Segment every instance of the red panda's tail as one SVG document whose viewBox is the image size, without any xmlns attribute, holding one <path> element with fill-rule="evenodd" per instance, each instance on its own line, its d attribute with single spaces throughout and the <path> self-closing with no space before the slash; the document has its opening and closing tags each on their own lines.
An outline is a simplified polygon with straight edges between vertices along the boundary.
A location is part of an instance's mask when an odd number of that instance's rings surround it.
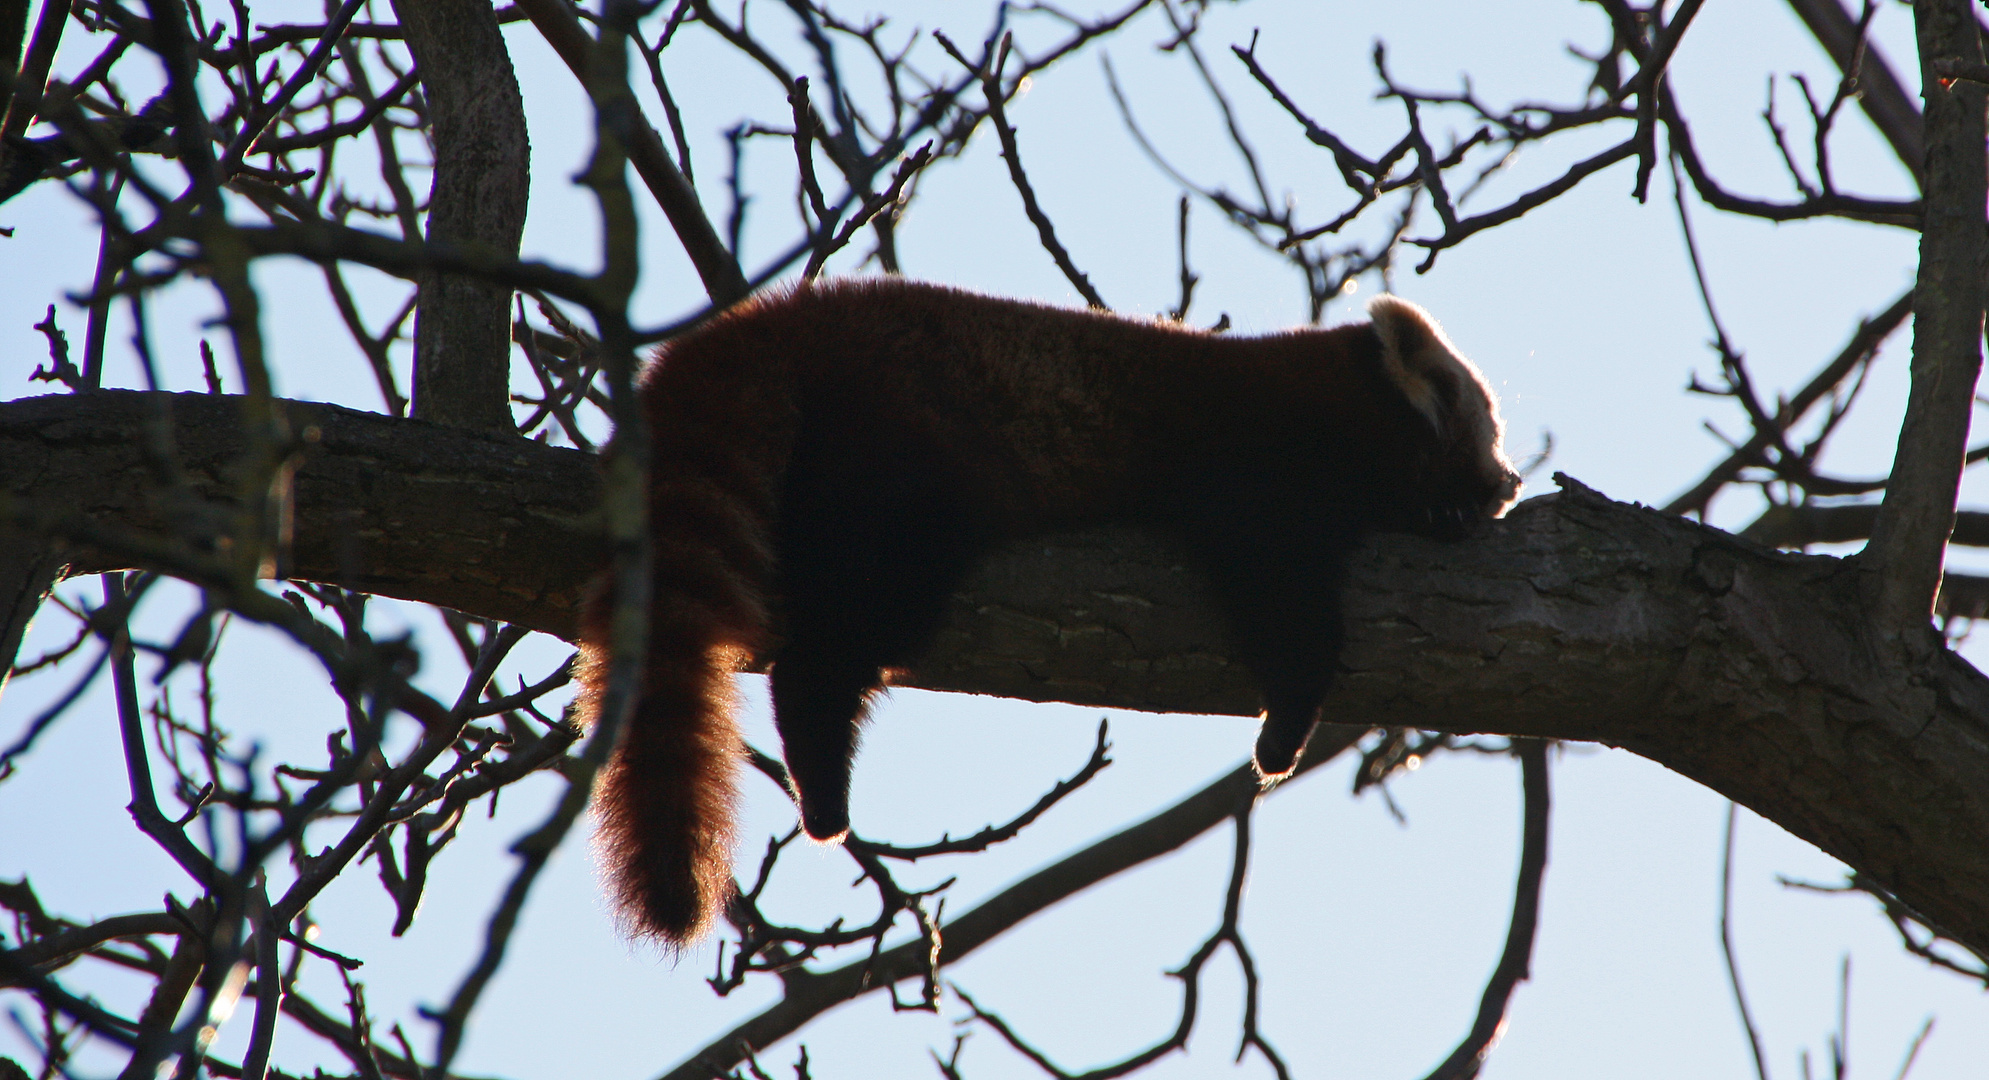
<svg viewBox="0 0 1989 1080">
<path fill-rule="evenodd" d="M 727 699 L 728 677 L 697 653 L 673 656 L 656 650 L 654 642 L 642 676 L 646 686 L 624 728 L 617 751 L 596 782 L 597 844 L 617 907 L 633 932 L 681 947 L 702 938 L 727 898 L 731 880 L 730 856 L 734 827 L 738 739 Z M 588 691 L 596 706 L 608 663 L 605 649 L 590 644 L 583 652 Z"/>
<path fill-rule="evenodd" d="M 794 385 L 785 358 L 808 334 L 747 316 L 773 300 L 748 302 L 660 351 L 641 388 L 650 432 L 649 522 L 654 562 L 648 638 L 636 700 L 614 756 L 596 782 L 597 845 L 612 894 L 630 931 L 681 948 L 700 940 L 732 895 L 731 856 L 742 745 L 733 716 L 733 673 L 769 646 L 768 603 L 775 567 L 771 529 L 793 439 Z M 582 718 L 591 721 L 599 708 L 608 666 L 609 589 L 599 588 L 583 619 Z"/>
<path fill-rule="evenodd" d="M 651 510 L 677 528 L 658 531 L 655 542 L 655 592 L 638 696 L 610 763 L 597 779 L 594 795 L 598 850 L 616 904 L 632 933 L 680 947 L 697 943 L 730 898 L 740 739 L 733 716 L 733 673 L 765 640 L 764 580 L 771 563 L 751 515 L 709 489 L 671 492 L 665 479 Z M 582 684 L 581 716 L 590 723 L 598 711 L 609 667 L 608 630 L 611 602 L 603 588 L 588 611 L 578 681 Z"/>
</svg>

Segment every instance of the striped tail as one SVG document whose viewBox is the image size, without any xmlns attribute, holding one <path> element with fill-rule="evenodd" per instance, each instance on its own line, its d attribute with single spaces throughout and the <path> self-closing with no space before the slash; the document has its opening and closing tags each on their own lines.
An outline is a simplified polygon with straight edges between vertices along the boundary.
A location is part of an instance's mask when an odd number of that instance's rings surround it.
<svg viewBox="0 0 1989 1080">
<path fill-rule="evenodd" d="M 757 515 L 723 490 L 730 485 L 665 479 L 653 494 L 655 593 L 638 698 L 610 762 L 596 783 L 597 848 L 620 913 L 632 933 L 682 948 L 701 940 L 731 897 L 738 768 L 742 745 L 733 714 L 733 673 L 766 641 L 765 586 L 772 563 Z M 607 674 L 610 600 L 603 587 L 589 607 L 583 638 L 581 713 L 590 723 L 598 709 Z"/>
</svg>

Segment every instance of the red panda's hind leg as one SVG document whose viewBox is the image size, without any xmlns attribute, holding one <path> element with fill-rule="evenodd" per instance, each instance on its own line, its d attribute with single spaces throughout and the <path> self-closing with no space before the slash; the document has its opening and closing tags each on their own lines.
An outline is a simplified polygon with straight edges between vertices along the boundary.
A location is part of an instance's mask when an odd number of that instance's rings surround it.
<svg viewBox="0 0 1989 1080">
<path fill-rule="evenodd" d="M 845 658 L 810 656 L 789 651 L 774 664 L 770 679 L 777 727 L 781 737 L 791 786 L 800 808 L 803 827 L 811 838 L 831 843 L 840 841 L 849 829 L 849 793 L 851 766 L 869 696 L 880 684 L 879 666 Z"/>
<path fill-rule="evenodd" d="M 881 686 L 881 669 L 914 663 L 931 643 L 952 592 L 987 544 L 971 525 L 958 479 L 925 448 L 857 446 L 838 456 L 803 443 L 784 498 L 778 583 L 783 641 L 774 658 L 771 681 L 775 720 L 805 831 L 818 840 L 836 842 L 848 831 L 851 764 L 870 696 Z M 846 474 L 829 462 L 845 460 L 876 467 Z"/>
<path fill-rule="evenodd" d="M 882 686 L 882 668 L 912 663 L 927 648 L 954 586 L 969 563 L 964 545 L 932 545 L 920 552 L 923 558 L 894 558 L 896 551 L 871 560 L 825 561 L 798 559 L 788 569 L 788 640 L 775 658 L 770 679 L 776 725 L 804 828 L 815 840 L 838 842 L 848 830 L 851 766 L 871 696 Z"/>
<path fill-rule="evenodd" d="M 1265 713 L 1254 748 L 1253 764 L 1261 780 L 1267 783 L 1282 779 L 1291 773 L 1320 715 L 1320 701 L 1324 695 L 1324 688 L 1302 690 L 1296 693 L 1274 696 L 1267 686 Z"/>
</svg>

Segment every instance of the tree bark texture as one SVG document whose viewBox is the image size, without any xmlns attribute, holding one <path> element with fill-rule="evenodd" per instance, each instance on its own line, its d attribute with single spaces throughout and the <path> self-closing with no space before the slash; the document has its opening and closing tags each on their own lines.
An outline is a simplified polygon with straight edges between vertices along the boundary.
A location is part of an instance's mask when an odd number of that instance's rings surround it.
<svg viewBox="0 0 1989 1080">
<path fill-rule="evenodd" d="M 1349 647 L 1325 718 L 1342 723 L 1591 740 L 1635 751 L 1733 798 L 1868 875 L 1954 939 L 1989 951 L 1989 678 L 1943 649 L 1912 660 L 1875 642 L 1852 561 L 1777 552 L 1684 519 L 1609 500 L 1569 480 L 1560 494 L 1530 500 L 1473 540 L 1449 546 L 1400 535 L 1375 536 L 1356 558 L 1347 598 Z M 293 574 L 567 633 L 601 547 L 591 510 L 600 488 L 591 457 L 577 452 L 321 405 L 285 403 L 293 431 L 315 430 L 297 469 Z M 1250 715 L 1258 709 L 1251 681 L 1227 655 L 1201 585 L 1172 550 L 1142 535 L 1091 533 L 1040 539 L 999 553 L 961 589 L 935 649 L 900 685 L 1134 709 Z M 80 507 L 105 528 L 161 528 L 136 433 L 164 395 L 102 391 L 0 404 L 0 454 L 8 520 L 26 520 L 35 505 Z M 181 468 L 208 498 L 226 498 L 226 467 L 241 445 L 232 398 L 170 394 Z M 77 573 L 131 565 L 114 551 L 68 549 L 63 558 Z"/>
<path fill-rule="evenodd" d="M 427 229 L 428 240 L 485 247 L 515 258 L 519 250 L 529 189 L 529 143 L 521 94 L 493 7 L 487 0 L 396 0 L 394 8 L 417 67 L 427 103 L 434 159 Z M 509 404 L 511 290 L 500 285 L 430 271 L 418 281 L 412 409 L 416 417 L 476 430 L 507 433 L 515 430 Z"/>
<path fill-rule="evenodd" d="M 305 438 L 293 485 L 296 519 L 288 564 L 294 576 L 388 596 L 417 599 L 570 637 L 587 578 L 602 548 L 592 524 L 600 489 L 592 456 L 512 437 L 489 436 L 417 420 L 407 421 L 321 404 L 281 401 L 290 429 Z M 163 399 L 170 410 L 178 465 L 204 496 L 221 501 L 233 490 L 228 470 L 244 453 L 238 397 L 100 390 L 86 395 L 27 398 L 0 407 L 0 487 L 48 506 L 78 509 L 108 527 L 171 536 L 139 436 Z M 72 575 L 132 566 L 115 554 L 72 547 L 58 555 Z"/>
<path fill-rule="evenodd" d="M 1963 80 L 1945 86 L 1933 69 L 1938 61 L 1982 64 L 1981 33 L 1968 0 L 1915 0 L 1915 17 L 1923 83 L 1926 155 L 1924 174 L 1925 210 L 1914 299 L 1915 318 L 1909 399 L 1887 492 L 1863 559 L 1874 573 L 1866 592 L 1873 622 L 1885 635 L 1924 635 L 1938 589 L 1953 517 L 1982 355 L 1985 273 L 1989 271 L 1989 231 L 1985 231 L 1985 87 Z"/>
</svg>

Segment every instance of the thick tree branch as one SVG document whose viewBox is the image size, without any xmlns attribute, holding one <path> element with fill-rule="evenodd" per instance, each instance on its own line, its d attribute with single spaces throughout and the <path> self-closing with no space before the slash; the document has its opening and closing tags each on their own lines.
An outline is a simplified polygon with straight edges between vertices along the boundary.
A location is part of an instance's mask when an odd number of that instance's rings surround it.
<svg viewBox="0 0 1989 1080">
<path fill-rule="evenodd" d="M 294 576 L 451 607 L 570 637 L 584 582 L 602 547 L 589 527 L 601 491 L 593 457 L 580 452 L 318 404 L 285 402 L 290 429 L 305 440 L 295 485 L 296 533 L 289 564 Z M 106 391 L 89 395 L 30 398 L 0 405 L 0 456 L 8 494 L 82 511 L 104 526 L 156 533 L 165 531 L 164 512 L 185 520 L 194 508 L 158 498 L 139 436 L 162 401 L 169 408 L 179 464 L 202 497 L 226 501 L 234 489 L 227 472 L 246 446 L 239 429 L 239 397 Z M 73 574 L 131 565 L 114 553 L 71 548 L 58 555 Z"/>
<path fill-rule="evenodd" d="M 1560 495 L 1531 500 L 1475 541 L 1445 546 L 1395 534 L 1376 537 L 1357 558 L 1348 595 L 1347 672 L 1328 704 L 1328 718 L 1346 723 L 1590 740 L 1628 748 L 1730 796 L 1868 875 L 1958 942 L 1989 947 L 1989 679 L 1943 649 L 1914 659 L 1874 646 L 1853 564 L 1832 558 L 1779 553 L 1673 516 L 1613 502 L 1574 484 Z M 600 488 L 586 455 L 325 406 L 288 404 L 292 430 L 318 430 L 298 466 L 293 574 L 566 631 L 599 547 L 588 512 Z M 935 650 L 903 683 L 931 688 L 1159 711 L 1253 714 L 1258 706 L 1248 677 L 1226 657 L 1200 586 L 1171 551 L 1141 536 L 1087 534 L 1035 542 L 995 557 L 961 591 Z M 23 400 L 0 406 L 0 461 L 15 508 L 39 499 L 81 508 L 105 526 L 144 527 L 160 514 L 135 437 L 156 398 L 128 391 Z M 177 394 L 170 399 L 183 469 L 205 492 L 222 498 L 237 412 L 229 398 Z M 70 551 L 78 571 L 128 565 L 103 552 Z"/>
</svg>

